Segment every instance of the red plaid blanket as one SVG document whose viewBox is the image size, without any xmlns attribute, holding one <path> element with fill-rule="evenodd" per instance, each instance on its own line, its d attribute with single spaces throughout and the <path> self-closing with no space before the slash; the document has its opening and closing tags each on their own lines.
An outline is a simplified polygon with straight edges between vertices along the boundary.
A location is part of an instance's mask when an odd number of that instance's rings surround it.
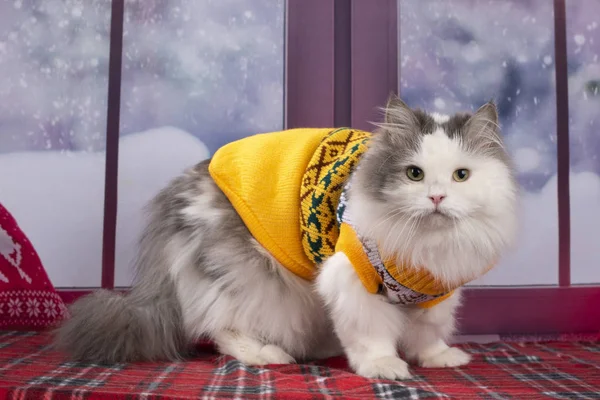
<svg viewBox="0 0 600 400">
<path fill-rule="evenodd" d="M 189 398 L 292 399 L 340 398 L 349 399 L 426 399 L 443 398 L 466 399 L 600 399 L 600 341 L 517 343 L 470 344 L 461 346 L 475 356 L 473 361 L 467 368 L 445 369 L 413 369 L 416 377 L 409 381 L 368 380 L 350 373 L 343 359 L 337 358 L 318 364 L 275 366 L 264 368 L 246 367 L 230 357 L 218 356 L 210 346 L 200 346 L 195 358 L 188 362 L 102 365 L 85 364 L 66 361 L 63 356 L 50 348 L 48 334 L 21 332 L 0 332 L 0 398 L 13 399 L 185 399 Z"/>
</svg>

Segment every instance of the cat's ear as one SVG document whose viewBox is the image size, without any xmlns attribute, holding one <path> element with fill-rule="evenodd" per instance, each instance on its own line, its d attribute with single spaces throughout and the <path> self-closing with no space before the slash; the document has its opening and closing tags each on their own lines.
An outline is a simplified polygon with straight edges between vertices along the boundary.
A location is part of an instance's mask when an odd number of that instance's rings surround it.
<svg viewBox="0 0 600 400">
<path fill-rule="evenodd" d="M 496 127 L 498 126 L 498 114 L 497 107 L 494 101 L 490 100 L 476 111 L 471 118 L 471 120 L 482 122 L 487 122 L 491 124 Z"/>
<path fill-rule="evenodd" d="M 489 101 L 478 109 L 469 119 L 465 125 L 467 141 L 471 143 L 471 147 L 486 148 L 497 146 L 503 147 L 499 125 L 499 119 L 496 105 L 493 101 Z"/>
<path fill-rule="evenodd" d="M 386 105 L 383 111 L 385 116 L 383 125 L 388 127 L 405 128 L 415 128 L 418 124 L 418 120 L 414 113 L 407 104 L 399 98 L 396 94 L 392 93 L 388 98 Z"/>
<path fill-rule="evenodd" d="M 467 127 L 470 134 L 476 135 L 480 133 L 493 133 L 499 135 L 499 121 L 497 108 L 494 101 L 489 101 L 478 109 L 469 119 L 467 122 Z"/>
</svg>

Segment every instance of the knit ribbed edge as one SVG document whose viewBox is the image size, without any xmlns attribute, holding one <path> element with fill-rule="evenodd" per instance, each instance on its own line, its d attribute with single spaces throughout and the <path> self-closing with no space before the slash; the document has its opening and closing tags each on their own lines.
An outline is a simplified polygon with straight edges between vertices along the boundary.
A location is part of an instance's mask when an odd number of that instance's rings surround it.
<svg viewBox="0 0 600 400">
<path fill-rule="evenodd" d="M 433 296 L 442 294 L 454 289 L 453 287 L 446 287 L 428 271 L 422 268 L 410 267 L 397 267 L 399 271 L 396 271 L 396 267 L 390 267 L 390 263 L 385 262 L 386 268 L 397 282 L 420 293 Z"/>
<path fill-rule="evenodd" d="M 440 303 L 448 298 L 453 295 L 454 291 L 452 291 L 444 295 L 431 300 L 420 303 L 417 304 L 418 307 L 423 308 L 430 308 Z"/>
</svg>

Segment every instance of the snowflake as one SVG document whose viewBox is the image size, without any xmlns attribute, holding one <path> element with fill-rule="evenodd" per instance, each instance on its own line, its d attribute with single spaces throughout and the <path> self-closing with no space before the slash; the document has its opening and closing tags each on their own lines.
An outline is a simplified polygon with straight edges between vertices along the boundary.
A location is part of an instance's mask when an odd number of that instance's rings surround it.
<svg viewBox="0 0 600 400">
<path fill-rule="evenodd" d="M 22 311 L 20 307 L 21 307 L 22 302 L 18 299 L 10 299 L 8 303 L 7 302 L 8 309 L 8 313 L 9 313 L 11 317 L 18 316 L 20 315 Z"/>
<path fill-rule="evenodd" d="M 0 303 L 0 314 L 4 314 L 3 307 L 4 309 L 4 303 Z"/>
<path fill-rule="evenodd" d="M 37 317 L 40 313 L 39 305 L 40 305 L 39 301 L 36 299 L 28 299 L 26 304 L 27 308 L 27 312 L 30 317 Z"/>
<path fill-rule="evenodd" d="M 44 311 L 47 316 L 52 318 L 56 317 L 57 314 L 56 305 L 52 300 L 48 299 L 44 301 L 43 305 L 45 310 L 46 311 Z"/>
<path fill-rule="evenodd" d="M 62 317 L 63 315 L 63 317 L 68 315 L 68 310 L 66 306 L 61 302 L 59 305 L 59 312 Z"/>
</svg>

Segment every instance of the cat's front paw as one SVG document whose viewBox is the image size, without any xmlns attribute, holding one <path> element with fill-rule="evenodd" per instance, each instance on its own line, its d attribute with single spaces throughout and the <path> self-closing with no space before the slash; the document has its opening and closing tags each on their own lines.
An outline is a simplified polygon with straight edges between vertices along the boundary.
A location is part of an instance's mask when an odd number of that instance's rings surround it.
<svg viewBox="0 0 600 400">
<path fill-rule="evenodd" d="M 261 366 L 271 364 L 288 364 L 295 363 L 294 358 L 279 347 L 275 345 L 262 345 L 262 343 L 248 337 L 240 336 L 229 342 L 225 342 L 219 348 L 220 352 L 233 357 L 242 363 L 248 366 Z"/>
<path fill-rule="evenodd" d="M 467 353 L 457 348 L 451 347 L 442 352 L 424 359 L 420 360 L 420 365 L 425 368 L 433 368 L 456 367 L 468 364 L 471 360 L 471 356 Z"/>
<path fill-rule="evenodd" d="M 408 368 L 408 364 L 403 360 L 396 356 L 386 356 L 384 357 L 364 360 L 357 366 L 356 371 L 361 376 L 369 378 L 380 378 L 393 380 L 398 379 L 410 379 L 411 375 Z"/>
<path fill-rule="evenodd" d="M 294 358 L 279 347 L 274 345 L 266 345 L 261 348 L 259 355 L 260 358 L 265 361 L 265 364 L 292 364 L 296 362 Z"/>
</svg>

